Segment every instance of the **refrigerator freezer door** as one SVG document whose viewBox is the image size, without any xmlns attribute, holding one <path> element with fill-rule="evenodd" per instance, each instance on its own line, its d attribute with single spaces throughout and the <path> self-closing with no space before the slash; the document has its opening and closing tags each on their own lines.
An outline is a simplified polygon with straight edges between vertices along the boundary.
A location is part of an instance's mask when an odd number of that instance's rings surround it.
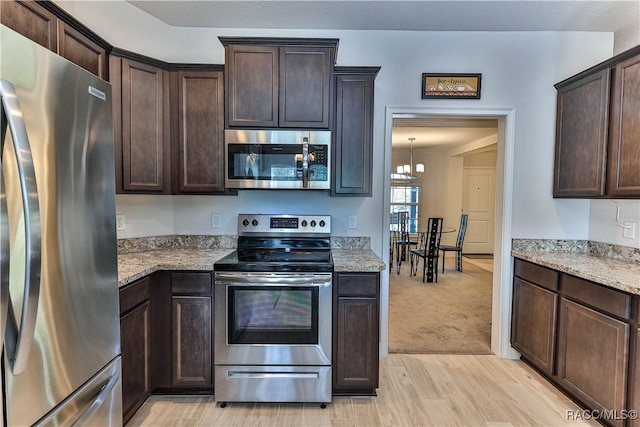
<svg viewBox="0 0 640 427">
<path fill-rule="evenodd" d="M 31 346 L 23 373 L 13 374 L 10 362 L 4 357 L 6 421 L 7 425 L 32 425 L 66 399 L 120 354 L 115 215 L 115 192 L 113 138 L 110 85 L 4 26 L 0 26 L 0 78 L 12 83 L 19 102 L 30 142 L 37 184 L 41 234 L 41 273 L 39 302 Z M 20 330 L 24 297 L 25 245 L 24 221 L 29 221 L 23 214 L 15 155 L 9 148 L 14 144 L 5 142 L 2 158 L 2 178 L 6 194 L 6 211 L 1 214 L 8 219 L 9 250 L 11 254 L 9 269 L 9 307 L 6 324 L 8 329 Z M 4 340 L 5 350 L 13 341 L 8 332 Z M 5 140 L 13 137 L 2 124 Z"/>
<path fill-rule="evenodd" d="M 62 404 L 49 414 L 35 424 L 36 427 L 45 426 L 49 427 L 74 426 L 116 426 L 122 424 L 121 380 L 120 376 L 121 368 L 121 360 L 119 356 L 86 384 L 79 389 Z"/>
</svg>

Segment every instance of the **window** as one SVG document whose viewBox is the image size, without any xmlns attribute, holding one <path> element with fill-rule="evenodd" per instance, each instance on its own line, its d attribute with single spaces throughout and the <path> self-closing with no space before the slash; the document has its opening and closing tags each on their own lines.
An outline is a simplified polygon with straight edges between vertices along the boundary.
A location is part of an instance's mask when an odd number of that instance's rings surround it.
<svg viewBox="0 0 640 427">
<path fill-rule="evenodd" d="M 418 220 L 420 193 L 420 186 L 408 186 L 392 185 L 391 190 L 390 208 L 391 218 L 391 231 L 399 231 L 398 219 L 397 221 L 398 215 L 393 215 L 399 212 L 408 212 L 408 231 L 414 233 L 418 231 Z"/>
</svg>

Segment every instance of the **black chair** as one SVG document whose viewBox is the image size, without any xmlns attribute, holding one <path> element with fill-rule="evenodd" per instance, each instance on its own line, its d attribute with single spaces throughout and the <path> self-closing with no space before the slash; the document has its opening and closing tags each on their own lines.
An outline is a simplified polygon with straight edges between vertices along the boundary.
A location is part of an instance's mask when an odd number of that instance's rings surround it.
<svg viewBox="0 0 640 427">
<path fill-rule="evenodd" d="M 443 218 L 429 218 L 428 221 L 427 231 L 422 236 L 424 240 L 422 240 L 423 248 L 421 249 L 418 248 L 410 250 L 412 270 L 413 276 L 417 273 L 419 258 L 423 258 L 423 263 L 422 282 L 431 282 L 437 282 L 438 271 L 437 266 L 439 255 L 439 249 L 443 222 Z"/>
<path fill-rule="evenodd" d="M 417 246 L 417 241 L 412 240 L 408 230 L 407 231 L 408 221 L 408 212 L 398 212 L 398 227 L 399 229 L 396 235 L 395 245 L 397 274 L 400 274 L 402 262 L 407 260 L 408 254 L 412 246 Z"/>
<path fill-rule="evenodd" d="M 442 272 L 444 272 L 445 262 L 445 258 L 446 252 L 456 252 L 456 270 L 462 272 L 462 248 L 467 226 L 468 214 L 462 214 L 461 217 L 460 226 L 455 246 L 449 245 L 440 245 L 439 249 L 443 252 L 442 268 Z"/>
</svg>

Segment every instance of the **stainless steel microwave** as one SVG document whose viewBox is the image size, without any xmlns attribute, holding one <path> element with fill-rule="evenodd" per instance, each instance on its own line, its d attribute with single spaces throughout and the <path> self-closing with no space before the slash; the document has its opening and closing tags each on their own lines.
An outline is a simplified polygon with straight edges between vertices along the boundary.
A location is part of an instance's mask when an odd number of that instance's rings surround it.
<svg viewBox="0 0 640 427">
<path fill-rule="evenodd" d="M 239 189 L 295 189 L 326 190 L 330 189 L 331 175 L 331 131 L 260 130 L 225 130 L 225 187 Z"/>
</svg>

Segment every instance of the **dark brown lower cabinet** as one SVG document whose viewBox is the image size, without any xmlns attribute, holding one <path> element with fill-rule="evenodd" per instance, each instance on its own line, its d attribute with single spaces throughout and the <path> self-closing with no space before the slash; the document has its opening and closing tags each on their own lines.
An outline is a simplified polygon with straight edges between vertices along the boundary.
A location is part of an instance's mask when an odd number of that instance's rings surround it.
<svg viewBox="0 0 640 427">
<path fill-rule="evenodd" d="M 618 414 L 622 414 L 622 410 L 626 408 L 627 369 L 630 325 L 569 300 L 562 298 L 560 302 L 558 364 L 558 381 L 566 389 L 591 408 L 601 411 L 613 411 Z M 623 426 L 622 420 L 609 420 L 613 425 Z"/>
<path fill-rule="evenodd" d="M 521 353 L 523 359 L 546 375 L 549 380 L 586 408 L 602 416 L 597 420 L 604 424 L 619 427 L 640 425 L 629 417 L 629 411 L 640 409 L 640 365 L 638 359 L 640 352 L 640 329 L 638 323 L 638 309 L 639 297 L 567 274 L 516 259 L 514 265 L 515 270 L 512 321 L 512 346 Z"/>
<path fill-rule="evenodd" d="M 640 411 L 640 327 L 636 327 L 635 332 L 635 353 L 632 353 L 631 363 L 630 368 L 631 366 L 631 384 L 629 388 L 630 391 L 629 410 Z M 637 418 L 630 420 L 629 427 L 640 427 L 640 419 Z"/>
<path fill-rule="evenodd" d="M 151 328 L 150 281 L 150 276 L 123 287 L 120 291 L 121 331 L 123 423 L 126 423 L 151 394 L 152 387 L 151 382 L 151 353 L 152 349 Z"/>
<path fill-rule="evenodd" d="M 212 372 L 212 278 L 210 273 L 190 272 L 175 272 L 171 274 L 172 282 L 172 295 L 171 299 L 172 313 L 172 388 L 178 388 L 197 389 L 211 391 L 213 387 Z"/>
<path fill-rule="evenodd" d="M 334 317 L 333 360 L 333 394 L 342 394 L 375 395 L 379 379 L 379 273 L 335 273 L 334 278 Z"/>
<path fill-rule="evenodd" d="M 555 356 L 556 328 L 556 319 L 558 303 L 558 294 L 518 278 L 514 278 L 513 310 L 511 339 L 513 347 L 518 351 L 532 364 L 549 375 L 553 374 Z"/>
</svg>

